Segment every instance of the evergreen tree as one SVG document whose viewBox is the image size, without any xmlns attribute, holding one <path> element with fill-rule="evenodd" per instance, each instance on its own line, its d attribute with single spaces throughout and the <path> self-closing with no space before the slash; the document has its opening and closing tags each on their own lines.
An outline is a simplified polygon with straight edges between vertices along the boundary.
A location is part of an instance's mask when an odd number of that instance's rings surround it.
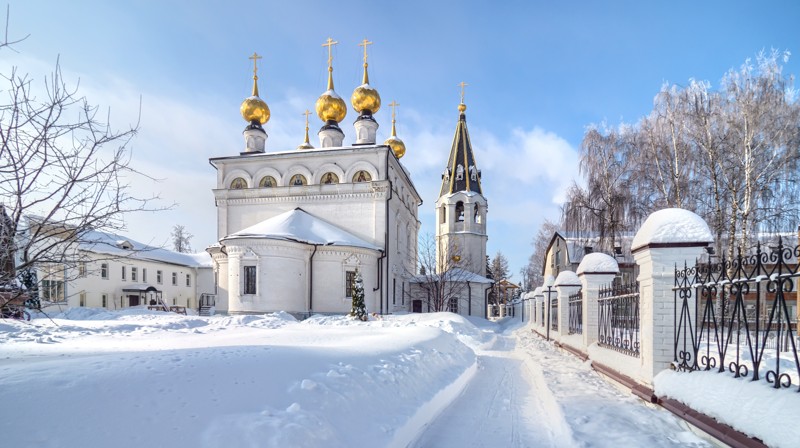
<svg viewBox="0 0 800 448">
<path fill-rule="evenodd" d="M 364 293 L 363 280 L 359 270 L 356 270 L 355 283 L 353 287 L 352 298 L 352 307 L 349 315 L 357 319 L 364 321 L 368 320 L 367 312 L 364 300 Z"/>
</svg>

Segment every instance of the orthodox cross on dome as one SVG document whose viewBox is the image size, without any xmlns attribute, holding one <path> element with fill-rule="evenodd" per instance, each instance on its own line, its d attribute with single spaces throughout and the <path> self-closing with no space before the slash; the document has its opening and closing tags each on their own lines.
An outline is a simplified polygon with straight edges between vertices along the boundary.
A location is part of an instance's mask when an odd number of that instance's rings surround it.
<svg viewBox="0 0 800 448">
<path fill-rule="evenodd" d="M 462 82 L 457 85 L 461 88 L 461 104 L 464 104 L 464 99 L 465 91 L 464 87 L 467 86 L 468 86 L 468 84 L 462 81 Z"/>
<path fill-rule="evenodd" d="M 253 60 L 254 67 L 253 69 L 253 73 L 254 79 L 258 79 L 257 76 L 257 69 L 258 71 L 257 65 L 257 61 L 263 57 L 259 55 L 255 52 L 254 51 L 253 55 L 248 58 L 248 59 Z"/>
<path fill-rule="evenodd" d="M 392 121 L 394 124 L 395 120 L 395 108 L 401 104 L 397 103 L 395 102 L 397 101 L 392 101 L 389 105 L 392 109 Z"/>
<path fill-rule="evenodd" d="M 306 129 L 306 131 L 308 131 L 309 125 L 308 116 L 312 113 L 308 110 L 304 110 L 306 111 L 302 114 L 305 115 Z"/>
<path fill-rule="evenodd" d="M 363 57 L 365 66 L 367 63 L 367 46 L 372 44 L 374 43 L 365 39 L 360 43 L 357 45 L 360 46 L 364 47 L 364 55 Z"/>
<path fill-rule="evenodd" d="M 338 44 L 338 42 L 329 37 L 326 42 L 327 43 L 322 44 L 323 47 L 327 47 L 328 49 L 328 62 L 329 70 L 333 69 L 332 68 L 332 46 Z"/>
</svg>

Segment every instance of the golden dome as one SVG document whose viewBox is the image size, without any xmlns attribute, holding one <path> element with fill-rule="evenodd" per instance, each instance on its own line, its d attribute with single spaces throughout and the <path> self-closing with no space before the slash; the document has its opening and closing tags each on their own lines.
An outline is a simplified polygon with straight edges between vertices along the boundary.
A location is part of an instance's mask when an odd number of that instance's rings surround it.
<svg viewBox="0 0 800 448">
<path fill-rule="evenodd" d="M 406 151 L 406 148 L 404 142 L 396 136 L 392 136 L 386 140 L 384 144 L 389 146 L 392 150 L 397 158 L 399 159 L 403 157 Z"/>
<path fill-rule="evenodd" d="M 345 117 L 347 112 L 347 108 L 345 102 L 331 89 L 321 95 L 316 102 L 315 108 L 316 112 L 320 119 L 326 122 L 332 120 L 338 123 L 342 121 Z"/>
<path fill-rule="evenodd" d="M 242 103 L 240 109 L 241 114 L 244 119 L 249 122 L 257 121 L 261 125 L 265 124 L 270 118 L 270 110 L 266 103 L 263 100 L 256 96 L 252 96 L 245 99 Z"/>
<path fill-rule="evenodd" d="M 365 83 L 357 87 L 353 92 L 351 99 L 351 103 L 355 110 L 360 113 L 364 111 L 368 111 L 374 115 L 380 109 L 381 103 L 380 95 L 377 90 Z"/>
</svg>

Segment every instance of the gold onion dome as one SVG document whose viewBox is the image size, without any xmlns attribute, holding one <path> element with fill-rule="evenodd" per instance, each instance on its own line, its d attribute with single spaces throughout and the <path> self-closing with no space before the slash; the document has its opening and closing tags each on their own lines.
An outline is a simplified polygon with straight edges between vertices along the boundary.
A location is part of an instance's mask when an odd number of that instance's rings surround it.
<svg viewBox="0 0 800 448">
<path fill-rule="evenodd" d="M 467 108 L 467 107 L 463 102 L 459 104 L 458 107 L 459 112 L 463 114 Z"/>
<path fill-rule="evenodd" d="M 345 117 L 347 112 L 347 108 L 345 102 L 334 90 L 331 47 L 338 43 L 329 38 L 323 46 L 328 47 L 328 75 L 327 90 L 320 96 L 316 102 L 315 107 L 316 112 L 320 119 L 326 122 L 333 121 L 337 123 L 342 121 Z"/>
<path fill-rule="evenodd" d="M 364 69 L 363 73 L 362 84 L 353 91 L 351 98 L 351 103 L 353 107 L 357 112 L 362 113 L 368 112 L 373 115 L 379 111 L 381 104 L 380 96 L 376 89 L 372 88 L 369 84 L 367 56 L 367 46 L 373 43 L 365 39 L 358 45 L 364 47 L 363 65 Z"/>
<path fill-rule="evenodd" d="M 244 100 L 240 107 L 240 113 L 245 120 L 251 123 L 256 122 L 261 126 L 270 120 L 270 111 L 268 105 L 259 96 L 257 80 L 258 80 L 256 62 L 262 58 L 255 53 L 249 58 L 254 61 L 253 84 L 252 95 Z"/>
<path fill-rule="evenodd" d="M 392 126 L 391 135 L 384 143 L 384 145 L 388 145 L 392 150 L 395 155 L 399 160 L 405 155 L 406 149 L 404 142 L 396 136 L 396 130 L 395 107 L 400 105 L 393 101 L 390 105 L 393 109 L 392 114 Z"/>
</svg>

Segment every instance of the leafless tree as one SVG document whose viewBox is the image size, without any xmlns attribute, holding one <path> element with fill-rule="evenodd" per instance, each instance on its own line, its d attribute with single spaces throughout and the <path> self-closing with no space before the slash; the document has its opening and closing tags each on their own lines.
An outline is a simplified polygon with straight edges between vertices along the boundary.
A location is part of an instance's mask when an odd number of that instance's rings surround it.
<svg viewBox="0 0 800 448">
<path fill-rule="evenodd" d="M 194 236 L 186 230 L 185 226 L 176 224 L 173 228 L 171 235 L 173 246 L 173 250 L 177 252 L 184 253 L 188 253 L 192 251 L 191 244 L 191 240 Z"/>
<path fill-rule="evenodd" d="M 543 270 L 548 245 L 556 232 L 559 230 L 559 224 L 546 218 L 540 227 L 536 236 L 532 242 L 533 252 L 530 256 L 526 267 L 522 269 L 523 273 L 522 290 L 529 291 L 544 283 Z"/>
<path fill-rule="evenodd" d="M 93 230 L 115 231 L 124 229 L 123 214 L 135 211 L 153 210 L 151 198 L 138 198 L 132 192 L 129 183 L 134 176 L 144 175 L 130 167 L 131 152 L 128 147 L 138 130 L 138 123 L 119 130 L 110 127 L 109 116 L 101 117 L 96 106 L 79 94 L 77 86 L 69 86 L 63 78 L 60 66 L 57 60 L 53 73 L 35 86 L 32 77 L 14 67 L 0 77 L 0 129 L 0 195 L 8 212 L 10 230 L 16 237 L 16 270 L 26 272 L 44 264 L 59 264 L 67 268 L 81 262 L 68 247 L 86 240 Z M 6 37 L 6 44 L 0 47 L 0 52 L 7 51 L 10 43 Z"/>
<path fill-rule="evenodd" d="M 470 264 L 458 247 L 453 245 L 447 250 L 437 251 L 435 239 L 431 234 L 424 234 L 420 240 L 417 260 L 419 272 L 412 276 L 412 282 L 419 286 L 420 290 L 409 292 L 411 300 L 422 300 L 424 310 L 433 312 L 448 311 L 453 303 L 460 308 L 467 305 L 469 288 L 467 283 L 474 274 L 462 267 Z"/>
</svg>

